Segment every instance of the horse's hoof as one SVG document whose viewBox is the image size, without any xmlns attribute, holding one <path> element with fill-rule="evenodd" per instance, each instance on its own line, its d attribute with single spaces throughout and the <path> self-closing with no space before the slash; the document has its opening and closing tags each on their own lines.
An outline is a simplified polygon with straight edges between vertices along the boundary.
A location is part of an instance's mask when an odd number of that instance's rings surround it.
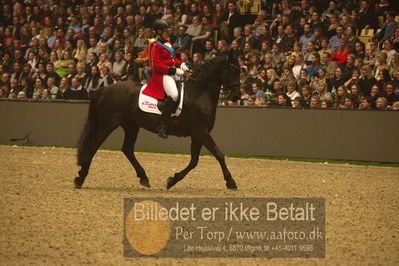
<svg viewBox="0 0 399 266">
<path fill-rule="evenodd" d="M 238 190 L 236 183 L 234 181 L 231 183 L 226 183 L 226 187 L 231 190 Z"/>
<path fill-rule="evenodd" d="M 167 180 L 167 187 L 166 185 L 167 189 L 170 189 L 172 187 L 177 183 L 175 182 L 173 177 L 169 177 Z"/>
<path fill-rule="evenodd" d="M 143 179 L 144 178 L 140 179 L 140 184 L 145 187 L 150 188 L 150 184 L 148 179 L 147 178 Z"/>
<path fill-rule="evenodd" d="M 74 180 L 74 184 L 76 189 L 80 189 L 82 186 L 82 180 L 81 182 L 80 177 L 76 177 Z"/>
</svg>

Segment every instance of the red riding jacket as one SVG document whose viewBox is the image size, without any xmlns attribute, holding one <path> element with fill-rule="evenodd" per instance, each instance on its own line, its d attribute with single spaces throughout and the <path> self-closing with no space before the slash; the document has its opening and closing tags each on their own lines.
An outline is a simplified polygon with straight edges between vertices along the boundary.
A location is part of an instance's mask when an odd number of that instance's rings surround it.
<svg viewBox="0 0 399 266">
<path fill-rule="evenodd" d="M 143 93 L 149 96 L 153 97 L 157 99 L 165 99 L 165 94 L 163 86 L 163 75 L 169 74 L 170 75 L 175 74 L 175 69 L 181 66 L 181 62 L 176 56 L 171 54 L 169 50 L 157 43 L 153 42 L 149 48 L 149 56 L 150 64 L 152 67 L 152 75 L 150 80 L 147 86 L 144 90 Z M 173 47 L 169 41 L 164 41 L 163 43 L 168 46 Z"/>
</svg>

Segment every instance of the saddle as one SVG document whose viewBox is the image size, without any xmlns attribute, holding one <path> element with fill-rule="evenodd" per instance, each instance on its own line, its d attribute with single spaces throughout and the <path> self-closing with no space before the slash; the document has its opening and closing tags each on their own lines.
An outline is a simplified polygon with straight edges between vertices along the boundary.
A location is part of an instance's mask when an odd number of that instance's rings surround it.
<svg viewBox="0 0 399 266">
<path fill-rule="evenodd" d="M 159 100 L 150 96 L 146 95 L 142 93 L 145 88 L 146 88 L 147 84 L 146 84 L 141 87 L 139 95 L 139 107 L 143 112 L 152 113 L 156 114 L 161 115 L 163 110 L 164 104 L 164 100 Z M 171 117 L 175 116 L 175 117 L 179 116 L 181 112 L 183 107 L 184 91 L 184 83 L 181 81 L 176 81 L 176 85 L 178 90 L 178 99 L 175 104 L 174 111 L 173 110 Z"/>
</svg>

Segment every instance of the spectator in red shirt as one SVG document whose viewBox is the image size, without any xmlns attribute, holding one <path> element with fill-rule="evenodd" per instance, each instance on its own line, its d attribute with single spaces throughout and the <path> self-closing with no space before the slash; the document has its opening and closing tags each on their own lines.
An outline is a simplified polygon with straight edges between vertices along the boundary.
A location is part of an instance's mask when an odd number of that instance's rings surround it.
<svg viewBox="0 0 399 266">
<path fill-rule="evenodd" d="M 345 39 L 341 39 L 340 42 L 339 47 L 333 54 L 331 58 L 331 61 L 333 61 L 337 63 L 339 65 L 345 64 L 347 60 L 350 53 L 351 53 L 349 49 L 347 47 L 347 42 Z"/>
</svg>

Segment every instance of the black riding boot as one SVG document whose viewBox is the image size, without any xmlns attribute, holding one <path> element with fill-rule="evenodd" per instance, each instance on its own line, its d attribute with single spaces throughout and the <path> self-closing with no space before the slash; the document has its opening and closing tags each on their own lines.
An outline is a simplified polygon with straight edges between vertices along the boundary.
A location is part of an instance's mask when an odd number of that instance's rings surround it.
<svg viewBox="0 0 399 266">
<path fill-rule="evenodd" d="M 165 100 L 164 107 L 161 116 L 161 120 L 157 128 L 157 130 L 159 137 L 164 138 L 168 138 L 167 132 L 167 128 L 170 120 L 171 114 L 172 114 L 175 102 L 173 101 L 172 97 L 168 96 Z"/>
</svg>

